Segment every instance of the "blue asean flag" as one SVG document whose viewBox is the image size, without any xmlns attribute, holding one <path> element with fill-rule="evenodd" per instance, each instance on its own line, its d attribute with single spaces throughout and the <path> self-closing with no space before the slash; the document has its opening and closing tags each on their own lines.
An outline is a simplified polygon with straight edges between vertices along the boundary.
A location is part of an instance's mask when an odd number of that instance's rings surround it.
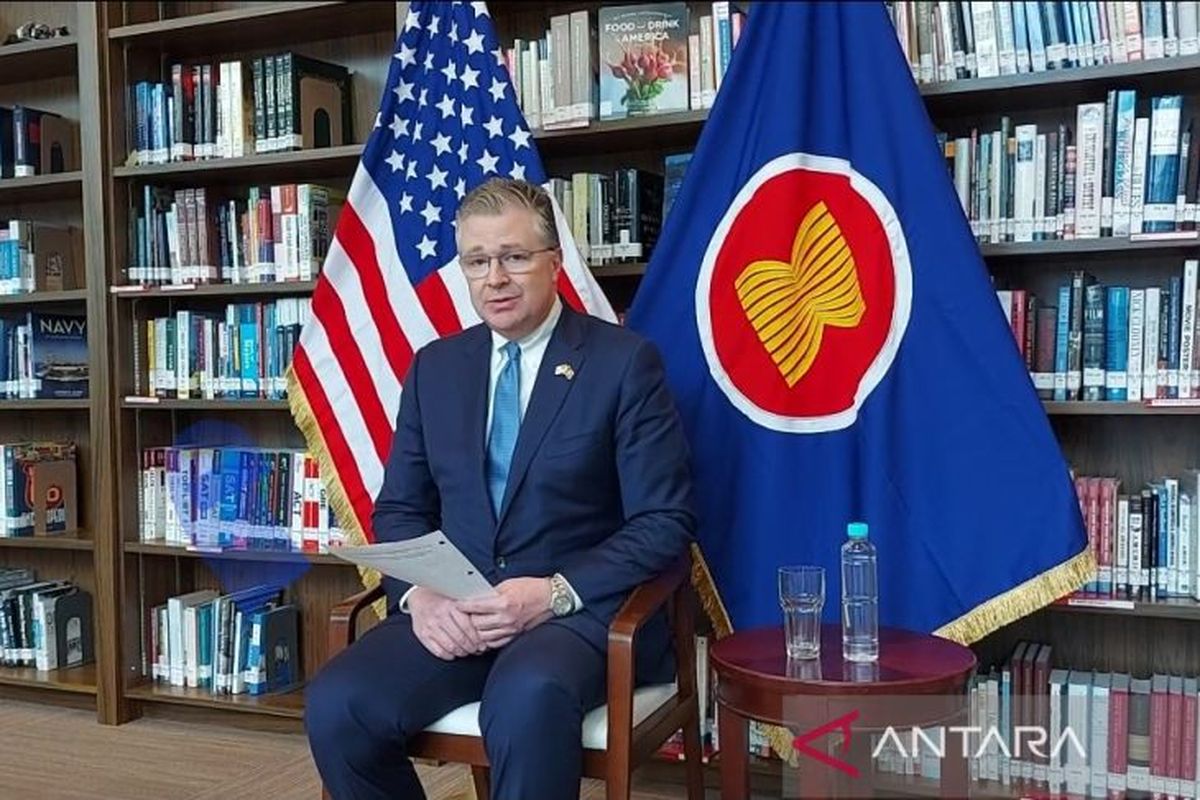
<svg viewBox="0 0 1200 800">
<path fill-rule="evenodd" d="M 877 3 L 761 3 L 754 6 L 626 322 L 658 344 L 693 447 L 700 545 L 724 610 L 734 628 L 780 623 L 775 571 L 783 564 L 816 564 L 827 569 L 826 619 L 837 619 L 840 599 L 839 551 L 849 521 L 866 520 L 879 556 L 880 624 L 930 631 L 967 643 L 1082 586 L 1095 569 L 1070 475 L 997 300 L 884 6 Z"/>
</svg>

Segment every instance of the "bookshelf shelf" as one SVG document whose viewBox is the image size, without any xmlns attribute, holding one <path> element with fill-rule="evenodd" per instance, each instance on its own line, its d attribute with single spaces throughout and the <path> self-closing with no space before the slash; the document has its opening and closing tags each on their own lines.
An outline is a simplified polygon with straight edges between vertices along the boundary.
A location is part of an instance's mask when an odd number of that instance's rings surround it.
<svg viewBox="0 0 1200 800">
<path fill-rule="evenodd" d="M 204 689 L 173 686 L 144 682 L 126 689 L 125 696 L 141 701 L 238 711 L 296 719 L 303 719 L 304 704 L 302 690 L 276 694 L 252 696 L 247 694 L 229 695 L 216 695 Z"/>
<path fill-rule="evenodd" d="M 28 293 L 0 295 L 0 307 L 19 307 L 33 305 L 64 303 L 79 303 L 86 300 L 87 292 L 84 288 L 79 290 L 45 291 Z"/>
<path fill-rule="evenodd" d="M 1046 401 L 1044 406 L 1048 414 L 1064 416 L 1131 416 L 1200 415 L 1200 401 L 1193 401 L 1197 404 L 1165 405 L 1108 401 L 1070 401 L 1062 402 Z"/>
<path fill-rule="evenodd" d="M 1150 602 L 1104 598 L 1073 597 L 1061 599 L 1049 607 L 1052 611 L 1071 613 L 1086 613 L 1128 616 L 1140 618 L 1152 618 L 1200 621 L 1200 602 L 1189 598 L 1171 598 Z"/>
<path fill-rule="evenodd" d="M 286 400 L 247 399 L 243 400 L 166 399 L 126 396 L 122 401 L 122 408 L 153 410 L 236 411 L 251 410 L 288 411 L 289 407 Z"/>
<path fill-rule="evenodd" d="M 1132 88 L 1140 91 L 1168 90 L 1174 92 L 1187 91 L 1200 85 L 1200 55 L 1158 58 L 1096 66 L 1062 69 L 921 85 L 920 91 L 931 111 L 945 115 L 967 114 L 996 108 L 1062 106 L 1086 99 L 1103 99 L 1102 91 L 1110 87 Z"/>
<path fill-rule="evenodd" d="M 231 550 L 218 552 L 196 551 L 173 545 L 127 541 L 124 546 L 125 552 L 155 556 L 262 562 L 290 562 L 329 565 L 351 566 L 349 562 L 328 553 L 315 553 L 264 551 L 239 551 Z"/>
<path fill-rule="evenodd" d="M 980 245 L 980 252 L 985 258 L 994 259 L 1006 258 L 1043 260 L 1053 258 L 1068 258 L 1086 254 L 1118 254 L 1200 249 L 1200 232 L 1189 232 L 1188 236 L 1176 236 L 1134 241 L 1123 238 L 1106 238 L 987 244 Z"/>
<path fill-rule="evenodd" d="M 10 85 L 32 80 L 60 77 L 75 74 L 77 67 L 77 39 L 73 35 L 51 39 L 25 42 L 0 47 L 0 85 Z"/>
<path fill-rule="evenodd" d="M 74 410 L 87 410 L 90 406 L 90 401 L 84 397 L 83 399 L 16 399 L 0 400 L 0 411 L 51 411 Z"/>
<path fill-rule="evenodd" d="M 111 293 L 116 297 L 126 299 L 215 297 L 226 298 L 250 298 L 274 296 L 300 296 L 312 294 L 316 286 L 316 281 L 295 281 L 289 282 L 246 284 L 226 284 L 190 285 L 166 288 L 160 287 L 139 287 L 133 286 L 111 287 Z"/>
<path fill-rule="evenodd" d="M 246 179 L 298 181 L 302 178 L 346 177 L 352 174 L 362 151 L 361 143 L 335 147 L 256 154 L 237 158 L 220 158 L 145 165 L 115 167 L 113 173 L 115 178 L 144 180 L 173 185 L 217 180 L 234 181 Z"/>
<path fill-rule="evenodd" d="M 640 276 L 644 275 L 648 264 L 642 261 L 637 263 L 617 264 L 599 265 L 592 268 L 592 272 L 598 279 L 618 277 Z"/>
<path fill-rule="evenodd" d="M 0 537 L 0 548 L 12 548 L 50 550 L 92 550 L 94 545 L 92 534 L 88 531 L 75 531 L 62 534 L 14 537 Z"/>
<path fill-rule="evenodd" d="M 42 672 L 30 667 L 18 667 L 0 666 L 0 685 L 25 687 L 41 689 L 49 689 L 80 694 L 95 695 L 97 691 L 96 668 L 94 663 L 68 669 Z"/>
<path fill-rule="evenodd" d="M 647 145 L 646 135 L 652 135 L 654 147 L 668 147 L 678 145 L 694 146 L 702 126 L 709 114 L 709 109 L 703 109 L 607 121 L 598 121 L 583 127 L 552 130 L 539 129 L 532 132 L 540 151 L 551 157 L 565 155 L 602 148 L 606 151 L 628 149 L 644 149 Z"/>
<path fill-rule="evenodd" d="M 68 172 L 0 180 L 0 203 L 33 202 L 52 200 L 66 200 L 78 198 L 82 192 L 83 176 L 81 171 Z"/>
<path fill-rule="evenodd" d="M 143 48 L 161 48 L 178 57 L 211 53 L 218 47 L 222 52 L 290 46 L 297 43 L 334 39 L 395 29 L 395 4 L 379 2 L 355 3 L 318 1 L 257 3 L 242 7 L 111 28 L 108 33 L 110 41 Z"/>
</svg>

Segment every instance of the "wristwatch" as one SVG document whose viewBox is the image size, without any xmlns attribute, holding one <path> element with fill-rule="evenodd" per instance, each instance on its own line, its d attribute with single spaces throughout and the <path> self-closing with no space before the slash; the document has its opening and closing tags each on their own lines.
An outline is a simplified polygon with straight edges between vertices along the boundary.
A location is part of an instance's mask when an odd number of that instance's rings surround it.
<svg viewBox="0 0 1200 800">
<path fill-rule="evenodd" d="M 557 617 L 567 616 L 575 610 L 575 605 L 572 593 L 565 579 L 561 574 L 555 573 L 550 579 L 551 594 L 550 605 L 552 613 Z"/>
</svg>

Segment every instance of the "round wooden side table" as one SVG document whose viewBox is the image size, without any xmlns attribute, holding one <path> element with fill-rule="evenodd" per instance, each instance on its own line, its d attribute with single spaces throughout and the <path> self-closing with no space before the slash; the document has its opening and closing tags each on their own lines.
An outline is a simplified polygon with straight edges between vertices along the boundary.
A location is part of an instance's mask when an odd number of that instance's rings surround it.
<svg viewBox="0 0 1200 800">
<path fill-rule="evenodd" d="M 718 708 L 719 759 L 723 800 L 742 800 L 749 796 L 748 719 L 788 727 L 799 760 L 798 797 L 829 797 L 839 793 L 856 797 L 872 796 L 870 785 L 856 782 L 870 779 L 870 734 L 892 728 L 908 747 L 912 726 L 967 726 L 969 706 L 966 684 L 978 661 L 969 648 L 939 637 L 896 629 L 881 629 L 879 659 L 871 665 L 843 660 L 840 625 L 823 625 L 820 658 L 793 662 L 786 658 L 783 627 L 752 629 L 732 634 L 714 643 L 709 656 L 716 675 L 716 700 Z M 968 772 L 960 741 L 947 736 L 941 762 L 941 792 L 943 797 L 967 797 Z"/>
</svg>

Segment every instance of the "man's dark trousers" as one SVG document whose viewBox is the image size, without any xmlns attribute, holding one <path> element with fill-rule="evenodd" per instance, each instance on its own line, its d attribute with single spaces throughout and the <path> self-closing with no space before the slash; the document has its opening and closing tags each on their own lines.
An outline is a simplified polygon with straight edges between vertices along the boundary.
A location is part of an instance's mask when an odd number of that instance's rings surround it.
<svg viewBox="0 0 1200 800">
<path fill-rule="evenodd" d="M 481 699 L 480 724 L 492 772 L 492 790 L 495 800 L 554 800 L 578 797 L 582 764 L 581 727 L 584 714 L 605 702 L 605 655 L 568 627 L 548 622 L 527 632 L 500 651 L 446 662 L 435 657 L 415 638 L 409 617 L 394 613 L 323 667 L 306 692 L 305 722 L 320 775 L 334 800 L 412 800 L 426 797 L 407 754 L 406 741 L 452 709 Z"/>
</svg>

